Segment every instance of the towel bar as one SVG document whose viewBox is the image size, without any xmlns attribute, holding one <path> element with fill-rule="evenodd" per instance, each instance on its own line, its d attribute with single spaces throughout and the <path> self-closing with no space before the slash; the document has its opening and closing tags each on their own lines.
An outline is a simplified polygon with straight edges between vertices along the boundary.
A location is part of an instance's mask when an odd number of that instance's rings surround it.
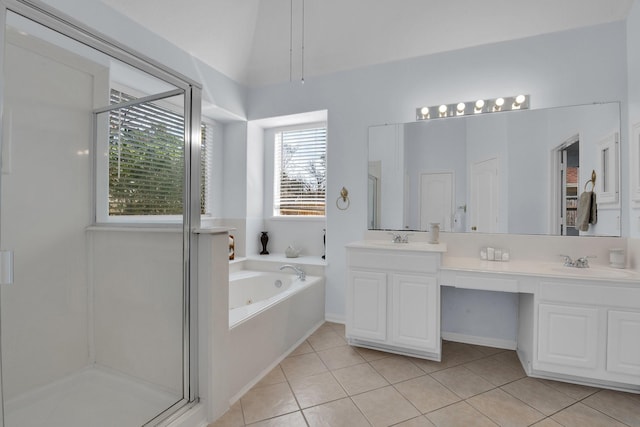
<svg viewBox="0 0 640 427">
<path fill-rule="evenodd" d="M 591 179 L 586 182 L 584 188 L 585 192 L 587 190 L 587 186 L 590 182 L 592 184 L 592 188 L 591 191 L 595 191 L 596 174 L 595 170 L 592 170 Z"/>
</svg>

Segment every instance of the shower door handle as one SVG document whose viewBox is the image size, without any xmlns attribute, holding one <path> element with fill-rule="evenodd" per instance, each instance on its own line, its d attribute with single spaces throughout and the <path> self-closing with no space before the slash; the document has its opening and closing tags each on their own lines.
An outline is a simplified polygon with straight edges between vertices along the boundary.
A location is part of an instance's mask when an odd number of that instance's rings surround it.
<svg viewBox="0 0 640 427">
<path fill-rule="evenodd" d="M 8 285 L 13 284 L 13 272 L 14 268 L 13 263 L 13 251 L 5 250 L 0 250 L 0 285 Z"/>
</svg>

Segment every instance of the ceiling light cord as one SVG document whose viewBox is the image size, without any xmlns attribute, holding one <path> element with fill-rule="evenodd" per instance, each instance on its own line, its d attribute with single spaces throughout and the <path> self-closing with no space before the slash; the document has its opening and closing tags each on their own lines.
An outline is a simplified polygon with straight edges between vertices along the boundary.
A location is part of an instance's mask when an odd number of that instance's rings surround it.
<svg viewBox="0 0 640 427">
<path fill-rule="evenodd" d="M 292 82 L 293 67 L 292 63 L 293 39 L 293 0 L 290 0 L 290 44 L 289 53 L 290 59 L 290 82 Z"/>
<path fill-rule="evenodd" d="M 304 77 L 305 65 L 304 61 L 305 57 L 305 51 L 304 53 L 305 47 L 305 0 L 302 0 L 302 32 L 301 55 L 301 83 L 304 84 L 305 82 Z"/>
</svg>

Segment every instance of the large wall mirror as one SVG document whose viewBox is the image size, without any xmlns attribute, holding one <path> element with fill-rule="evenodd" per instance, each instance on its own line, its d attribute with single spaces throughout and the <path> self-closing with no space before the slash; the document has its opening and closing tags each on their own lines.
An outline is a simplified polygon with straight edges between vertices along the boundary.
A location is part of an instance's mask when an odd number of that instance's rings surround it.
<svg viewBox="0 0 640 427">
<path fill-rule="evenodd" d="M 368 174 L 368 229 L 428 231 L 431 223 L 439 223 L 442 231 L 527 234 L 620 236 L 621 229 L 619 136 L 620 132 L 620 103 L 615 102 L 534 110 L 525 110 L 388 125 L 374 126 L 369 129 Z M 582 218 L 577 214 L 587 208 L 584 192 L 596 195 L 590 217 Z"/>
</svg>

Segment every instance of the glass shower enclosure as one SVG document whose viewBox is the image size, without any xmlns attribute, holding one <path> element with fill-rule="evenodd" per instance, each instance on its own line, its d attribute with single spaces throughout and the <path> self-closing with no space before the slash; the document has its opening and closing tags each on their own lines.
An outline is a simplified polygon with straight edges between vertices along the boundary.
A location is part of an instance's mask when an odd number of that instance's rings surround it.
<svg viewBox="0 0 640 427">
<path fill-rule="evenodd" d="M 0 320 L 3 416 L 4 427 L 80 427 L 161 425 L 177 411 L 195 401 L 195 373 L 192 367 L 194 322 L 190 307 L 191 293 L 192 219 L 199 216 L 198 184 L 191 178 L 191 161 L 198 158 L 199 104 L 199 87 L 104 41 L 19 1 L 7 3 L 4 43 L 2 147 L 0 210 L 0 247 L 13 253 L 12 284 L 0 285 Z"/>
</svg>

